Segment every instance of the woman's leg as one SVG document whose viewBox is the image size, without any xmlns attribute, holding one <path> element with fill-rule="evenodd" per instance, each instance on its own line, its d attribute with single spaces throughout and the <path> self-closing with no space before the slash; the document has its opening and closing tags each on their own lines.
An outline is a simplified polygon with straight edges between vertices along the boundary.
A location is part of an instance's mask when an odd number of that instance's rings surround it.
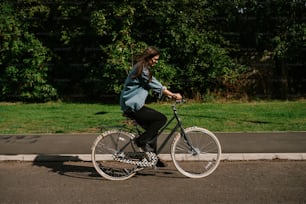
<svg viewBox="0 0 306 204">
<path fill-rule="evenodd" d="M 146 130 L 137 140 L 137 145 L 139 146 L 143 146 L 147 144 L 149 144 L 155 151 L 156 153 L 157 138 L 157 134 L 160 128 L 162 128 L 167 121 L 167 119 L 165 115 L 153 109 L 152 109 L 145 106 L 138 111 L 133 113 L 132 117 L 136 120 L 136 122 Z"/>
</svg>

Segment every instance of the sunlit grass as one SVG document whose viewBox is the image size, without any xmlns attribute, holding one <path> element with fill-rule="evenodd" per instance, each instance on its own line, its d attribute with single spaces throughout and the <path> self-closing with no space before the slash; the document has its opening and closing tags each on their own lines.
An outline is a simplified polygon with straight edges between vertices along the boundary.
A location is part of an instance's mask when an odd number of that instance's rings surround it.
<svg viewBox="0 0 306 204">
<path fill-rule="evenodd" d="M 212 131 L 225 132 L 243 132 L 266 131 L 306 131 L 306 101 L 292 102 L 277 102 L 229 103 L 188 103 L 180 105 L 177 108 L 185 127 L 192 126 L 197 126 L 204 127 Z M 0 134 L 48 133 L 91 133 L 100 131 L 99 126 L 117 126 L 122 124 L 123 118 L 119 105 L 93 104 L 61 103 L 30 104 L 14 103 L 0 103 Z M 164 103 L 162 104 L 150 104 L 150 106 L 166 114 L 169 119 L 172 116 L 171 103 Z"/>
</svg>

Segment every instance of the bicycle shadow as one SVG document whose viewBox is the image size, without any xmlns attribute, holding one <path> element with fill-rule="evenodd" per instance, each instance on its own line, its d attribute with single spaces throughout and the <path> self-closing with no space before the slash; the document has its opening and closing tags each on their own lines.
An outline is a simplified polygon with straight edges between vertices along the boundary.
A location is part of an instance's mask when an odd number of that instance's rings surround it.
<svg viewBox="0 0 306 204">
<path fill-rule="evenodd" d="M 49 169 L 51 173 L 52 172 L 60 175 L 69 177 L 74 178 L 92 180 L 107 180 L 100 176 L 96 171 L 91 162 L 81 160 L 78 156 L 49 155 L 43 154 L 39 154 L 34 160 L 32 164 L 36 166 Z M 171 179 L 175 178 L 179 178 L 181 179 L 186 178 L 177 171 L 173 164 L 169 162 L 167 167 L 154 169 L 155 168 L 148 168 L 138 172 L 136 174 L 134 177 L 138 178 L 153 177 L 159 177 Z"/>
<path fill-rule="evenodd" d="M 157 168 L 148 168 L 143 170 L 136 173 L 135 177 L 139 177 L 137 178 L 144 177 L 156 177 L 172 179 L 185 179 L 188 177 L 183 176 L 175 167 L 171 162 L 167 162 L 167 167 Z"/>
<path fill-rule="evenodd" d="M 48 155 L 40 154 L 34 159 L 33 164 L 34 166 L 43 167 L 50 169 L 50 172 L 52 172 L 56 173 L 60 175 L 76 178 L 83 179 L 101 179 L 101 177 L 95 170 L 91 162 L 87 162 L 80 159 L 76 156 L 72 156 L 52 155 Z"/>
</svg>

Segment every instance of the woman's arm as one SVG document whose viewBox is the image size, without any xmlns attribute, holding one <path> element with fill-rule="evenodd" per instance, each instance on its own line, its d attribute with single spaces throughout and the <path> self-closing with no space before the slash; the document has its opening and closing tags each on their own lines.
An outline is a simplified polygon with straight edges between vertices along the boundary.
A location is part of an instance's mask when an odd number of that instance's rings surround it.
<svg viewBox="0 0 306 204">
<path fill-rule="evenodd" d="M 156 92 L 160 94 L 159 96 L 160 98 L 162 94 L 168 96 L 169 98 L 173 98 L 177 100 L 181 100 L 182 98 L 181 94 L 177 93 L 173 93 L 164 86 L 154 77 L 151 78 L 153 79 L 149 82 L 149 86 Z M 145 71 L 143 77 L 143 78 L 147 79 L 146 76 L 147 78 Z"/>
<path fill-rule="evenodd" d="M 173 93 L 169 90 L 168 89 L 164 89 L 163 92 L 163 94 L 169 97 L 169 98 L 173 98 L 177 100 L 181 100 L 182 98 L 181 94 L 179 93 Z"/>
</svg>

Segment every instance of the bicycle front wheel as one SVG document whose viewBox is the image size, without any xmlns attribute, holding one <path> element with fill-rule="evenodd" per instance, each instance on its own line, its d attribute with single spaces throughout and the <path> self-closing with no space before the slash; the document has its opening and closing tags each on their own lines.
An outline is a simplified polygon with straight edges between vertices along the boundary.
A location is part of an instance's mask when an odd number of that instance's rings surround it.
<svg viewBox="0 0 306 204">
<path fill-rule="evenodd" d="M 92 146 L 92 156 L 91 154 L 93 164 L 96 170 L 100 175 L 109 180 L 125 180 L 135 175 L 135 169 L 138 168 L 134 165 L 122 162 L 115 159 L 117 155 L 124 154 L 124 152 L 133 152 L 134 150 L 133 144 L 131 141 L 134 137 L 134 135 L 127 132 L 116 130 L 111 130 L 103 133 L 97 137 Z"/>
<path fill-rule="evenodd" d="M 176 136 L 171 146 L 171 155 L 175 166 L 179 172 L 188 177 L 193 178 L 202 178 L 207 176 L 211 174 L 218 166 L 220 161 L 221 155 L 221 146 L 216 136 L 211 132 L 206 129 L 197 127 L 192 127 L 185 129 L 185 137 L 179 133 Z"/>
</svg>

